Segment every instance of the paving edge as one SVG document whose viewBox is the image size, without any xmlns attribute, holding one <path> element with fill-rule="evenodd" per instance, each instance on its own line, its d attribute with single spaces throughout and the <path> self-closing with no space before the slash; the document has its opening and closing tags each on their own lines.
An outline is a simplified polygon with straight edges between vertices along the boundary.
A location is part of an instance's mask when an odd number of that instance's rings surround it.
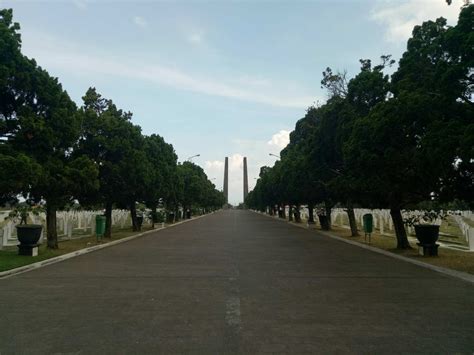
<svg viewBox="0 0 474 355">
<path fill-rule="evenodd" d="M 437 266 L 396 254 L 392 253 L 388 251 L 371 246 L 362 244 L 355 241 L 350 240 L 340 237 L 328 232 L 320 230 L 317 230 L 317 232 L 327 237 L 359 247 L 380 254 L 400 260 L 425 268 L 447 275 L 454 278 L 460 279 L 467 282 L 474 284 L 474 275 L 465 272 L 453 270 L 448 268 Z M 285 222 L 290 225 L 308 230 L 315 230 L 307 228 L 304 224 L 300 225 L 284 220 L 256 211 L 251 211 L 256 213 L 273 219 L 278 221 Z"/>
<path fill-rule="evenodd" d="M 179 222 L 157 229 L 150 230 L 127 237 L 106 243 L 85 248 L 69 253 L 20 267 L 0 272 L 0 280 L 16 275 L 34 270 L 82 255 L 99 250 L 119 244 L 153 233 L 168 229 L 184 223 L 195 221 L 201 218 L 209 216 L 216 212 L 212 212 L 207 214 L 195 217 L 191 219 L 183 220 Z"/>
</svg>

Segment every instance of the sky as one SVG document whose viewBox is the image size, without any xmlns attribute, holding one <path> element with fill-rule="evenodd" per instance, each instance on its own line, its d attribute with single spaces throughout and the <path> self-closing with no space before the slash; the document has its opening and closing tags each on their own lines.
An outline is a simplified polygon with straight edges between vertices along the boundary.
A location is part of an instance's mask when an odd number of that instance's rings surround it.
<svg viewBox="0 0 474 355">
<path fill-rule="evenodd" d="M 14 20 L 21 24 L 23 54 L 33 58 L 52 75 L 57 77 L 74 101 L 80 106 L 82 97 L 89 87 L 94 87 L 105 97 L 113 100 L 119 108 L 133 112 L 133 122 L 141 126 L 144 134 L 159 134 L 173 145 L 180 162 L 198 154 L 192 161 L 202 167 L 218 189 L 223 189 L 224 157 L 229 157 L 229 202 L 235 204 L 243 200 L 243 156 L 248 157 L 249 189 L 254 187 L 261 166 L 272 166 L 281 150 L 288 144 L 290 132 L 309 106 L 326 101 L 326 94 L 320 85 L 323 69 L 346 70 L 351 78 L 360 69 L 359 58 L 368 58 L 376 62 L 382 54 L 391 54 L 398 63 L 414 25 L 442 16 L 455 25 L 463 0 L 455 0 L 449 7 L 444 0 L 415 0 L 213 1 L 88 1 L 82 0 L 60 1 L 0 1 L 0 7 L 14 9 Z"/>
</svg>

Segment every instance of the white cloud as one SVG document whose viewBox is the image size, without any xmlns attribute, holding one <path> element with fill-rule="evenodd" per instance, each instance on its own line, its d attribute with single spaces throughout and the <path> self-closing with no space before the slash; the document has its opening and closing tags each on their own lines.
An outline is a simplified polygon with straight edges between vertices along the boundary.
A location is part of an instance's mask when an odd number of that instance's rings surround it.
<svg viewBox="0 0 474 355">
<path fill-rule="evenodd" d="M 229 202 L 233 204 L 237 204 L 243 201 L 243 157 L 247 157 L 249 191 L 253 189 L 262 166 L 273 166 L 277 158 L 268 154 L 270 153 L 275 154 L 280 152 L 280 146 L 272 145 L 265 140 L 255 140 L 235 139 L 230 142 L 230 147 L 236 153 L 228 154 L 229 162 Z M 204 164 L 204 169 L 209 178 L 213 180 L 218 189 L 223 189 L 224 165 L 224 156 L 223 159 L 206 161 Z M 271 138 L 278 136 L 284 137 L 288 135 L 290 131 L 281 130 Z M 275 139 L 283 146 L 284 138 L 279 139 Z"/>
<path fill-rule="evenodd" d="M 387 41 L 396 43 L 405 42 L 410 38 L 414 25 L 421 25 L 424 21 L 431 20 L 441 17 L 447 18 L 448 23 L 455 24 L 458 17 L 463 0 L 453 0 L 452 6 L 448 6 L 444 0 L 407 0 L 403 1 L 397 0 L 387 0 L 383 1 L 378 1 L 371 13 L 371 19 L 375 21 L 385 28 L 385 36 Z"/>
<path fill-rule="evenodd" d="M 87 5 L 86 1 L 80 0 L 74 0 L 73 3 L 78 9 L 83 10 L 87 9 Z"/>
<path fill-rule="evenodd" d="M 125 57 L 115 56 L 111 53 L 105 54 L 89 49 L 85 45 L 72 43 L 54 36 L 36 31 L 22 34 L 24 53 L 34 58 L 44 67 L 50 69 L 58 69 L 74 73 L 78 73 L 82 76 L 89 76 L 93 79 L 99 76 L 110 76 L 135 80 L 141 80 L 171 87 L 175 89 L 263 104 L 279 107 L 306 108 L 314 101 L 314 97 L 307 94 L 300 94 L 302 90 L 292 88 L 289 92 L 287 83 L 270 83 L 267 90 L 262 90 L 261 85 L 264 79 L 259 77 L 255 80 L 260 84 L 256 85 L 250 85 L 251 80 L 246 76 L 247 84 L 240 83 L 242 75 L 234 77 L 224 77 L 199 76 L 177 68 L 154 63 L 140 62 L 129 63 Z"/>
<path fill-rule="evenodd" d="M 243 169 L 243 155 L 239 153 L 235 153 L 229 157 L 229 172 L 235 172 L 240 170 Z"/>
<path fill-rule="evenodd" d="M 141 28 L 145 28 L 148 24 L 148 23 L 143 17 L 139 16 L 134 16 L 132 19 L 133 23 L 139 27 Z"/>
<path fill-rule="evenodd" d="M 280 131 L 272 136 L 271 140 L 267 143 L 268 145 L 277 147 L 281 150 L 287 146 L 290 140 L 289 135 L 290 135 L 290 131 L 286 130 L 280 130 Z"/>
<path fill-rule="evenodd" d="M 222 161 L 215 160 L 213 161 L 207 161 L 205 162 L 205 166 L 206 170 L 214 171 L 218 171 L 219 172 L 224 170 L 224 162 Z"/>
<path fill-rule="evenodd" d="M 271 81 L 265 78 L 259 77 L 254 77 L 247 75 L 243 75 L 236 80 L 241 84 L 248 85 L 262 87 L 271 87 Z"/>
<path fill-rule="evenodd" d="M 229 203 L 236 204 L 243 200 L 243 155 L 238 152 L 228 156 L 229 164 Z M 224 157 L 222 160 L 206 161 L 204 170 L 209 179 L 212 179 L 218 189 L 223 189 L 224 168 L 225 164 Z"/>
<path fill-rule="evenodd" d="M 198 31 L 194 32 L 193 32 L 187 37 L 188 41 L 194 44 L 200 44 L 202 43 L 204 39 L 204 34 L 201 32 L 196 32 Z"/>
</svg>

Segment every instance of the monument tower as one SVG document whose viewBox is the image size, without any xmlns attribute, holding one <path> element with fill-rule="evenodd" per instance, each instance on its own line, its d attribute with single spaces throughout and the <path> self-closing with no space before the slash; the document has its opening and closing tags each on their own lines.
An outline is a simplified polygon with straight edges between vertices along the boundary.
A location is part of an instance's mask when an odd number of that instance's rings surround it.
<svg viewBox="0 0 474 355">
<path fill-rule="evenodd" d="M 244 202 L 245 204 L 245 200 L 248 194 L 248 180 L 247 163 L 247 159 L 245 156 L 243 159 L 243 192 Z"/>
<path fill-rule="evenodd" d="M 228 202 L 228 157 L 225 157 L 225 163 L 224 178 L 223 187 L 223 191 L 225 198 L 225 203 L 227 206 Z"/>
</svg>

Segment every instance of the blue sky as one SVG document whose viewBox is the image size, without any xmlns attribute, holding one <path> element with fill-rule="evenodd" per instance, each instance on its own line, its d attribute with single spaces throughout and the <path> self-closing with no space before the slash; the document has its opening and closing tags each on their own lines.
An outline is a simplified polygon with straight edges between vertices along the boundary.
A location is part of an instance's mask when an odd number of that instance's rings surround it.
<svg viewBox="0 0 474 355">
<path fill-rule="evenodd" d="M 304 116 L 306 108 L 317 101 L 324 102 L 326 93 L 320 88 L 321 73 L 327 67 L 347 71 L 351 77 L 359 71 L 359 58 L 370 58 L 376 61 L 381 54 L 392 54 L 397 61 L 404 49 L 412 28 L 424 20 L 444 16 L 454 25 L 462 0 L 455 0 L 449 8 L 443 0 L 412 0 L 376 1 L 372 0 L 306 1 L 93 1 L 0 1 L 0 7 L 14 8 L 14 17 L 22 26 L 23 52 L 60 79 L 64 87 L 78 104 L 88 87 L 93 86 L 104 96 L 111 99 L 121 108 L 134 112 L 133 122 L 141 126 L 145 134 L 158 133 L 173 145 L 181 161 L 195 154 L 202 155 L 192 160 L 205 169 L 218 188 L 222 188 L 224 156 L 230 157 L 230 175 L 229 198 L 232 204 L 242 200 L 242 156 L 248 156 L 250 189 L 254 185 L 260 166 L 274 164 L 275 158 L 268 153 L 278 153 L 288 141 L 288 135 L 298 119 Z"/>
</svg>

